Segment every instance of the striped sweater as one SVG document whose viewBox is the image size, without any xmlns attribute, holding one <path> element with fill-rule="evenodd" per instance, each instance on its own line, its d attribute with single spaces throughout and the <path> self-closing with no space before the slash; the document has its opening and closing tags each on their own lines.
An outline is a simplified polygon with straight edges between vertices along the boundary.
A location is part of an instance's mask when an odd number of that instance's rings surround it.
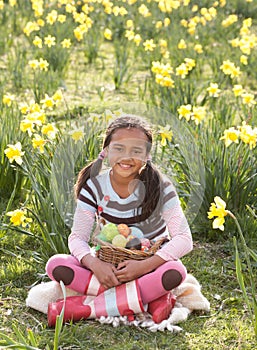
<svg viewBox="0 0 257 350">
<path fill-rule="evenodd" d="M 140 188 L 140 183 L 129 197 L 125 198 L 120 198 L 117 193 L 113 190 L 110 179 L 110 169 L 100 174 L 94 178 L 89 179 L 81 191 L 78 197 L 72 232 L 69 238 L 69 247 L 72 254 L 76 256 L 79 260 L 85 255 L 89 253 L 88 243 L 91 230 L 94 222 L 94 218 L 96 213 L 107 222 L 111 222 L 116 224 L 123 223 L 129 226 L 138 226 L 143 232 L 145 237 L 149 239 L 157 239 L 161 236 L 166 235 L 172 239 L 169 243 L 157 253 L 166 260 L 173 260 L 179 258 L 192 249 L 192 242 L 191 233 L 180 205 L 180 202 L 173 185 L 168 179 L 164 178 L 164 184 L 162 196 L 162 206 L 156 206 L 160 209 L 155 211 L 147 220 L 142 220 L 141 214 L 136 212 L 136 208 L 140 208 L 142 200 L 144 197 L 143 188 Z M 172 240 L 176 246 L 175 241 L 179 241 L 179 246 L 175 249 L 178 252 L 173 252 L 166 247 L 171 245 Z M 160 254 L 161 250 L 164 254 Z"/>
</svg>

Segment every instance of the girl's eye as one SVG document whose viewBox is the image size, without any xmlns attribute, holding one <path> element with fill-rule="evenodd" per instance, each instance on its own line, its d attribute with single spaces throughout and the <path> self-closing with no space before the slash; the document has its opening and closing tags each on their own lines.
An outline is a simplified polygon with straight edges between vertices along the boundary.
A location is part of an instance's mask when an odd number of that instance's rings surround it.
<svg viewBox="0 0 257 350">
<path fill-rule="evenodd" d="M 122 148 L 120 147 L 115 147 L 114 150 L 118 152 L 121 152 L 122 150 Z"/>
<path fill-rule="evenodd" d="M 139 150 L 134 150 L 134 152 L 133 150 L 134 154 L 141 154 L 143 152 Z"/>
</svg>

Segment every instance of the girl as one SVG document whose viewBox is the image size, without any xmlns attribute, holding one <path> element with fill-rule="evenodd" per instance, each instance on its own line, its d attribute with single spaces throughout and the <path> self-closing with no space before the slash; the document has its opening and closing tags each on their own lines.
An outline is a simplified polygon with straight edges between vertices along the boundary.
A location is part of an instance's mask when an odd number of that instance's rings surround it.
<svg viewBox="0 0 257 350">
<path fill-rule="evenodd" d="M 179 259 L 192 250 L 192 239 L 189 227 L 180 205 L 179 199 L 172 183 L 157 170 L 151 162 L 150 157 L 150 152 L 152 144 L 152 132 L 147 122 L 140 118 L 132 115 L 125 115 L 114 120 L 107 129 L 102 151 L 96 160 L 81 170 L 75 187 L 76 191 L 77 203 L 72 230 L 68 242 L 71 255 L 58 254 L 49 259 L 46 268 L 47 274 L 53 280 L 64 283 L 68 287 L 84 295 L 68 297 L 65 304 L 64 320 L 75 320 L 107 316 L 125 315 L 131 318 L 134 314 L 144 311 L 148 304 L 148 310 L 152 315 L 153 319 L 157 324 L 168 317 L 175 302 L 170 291 L 182 283 L 186 276 L 186 269 Z M 147 239 L 157 239 L 163 235 L 168 235 L 171 239 L 153 256 L 142 261 L 129 260 L 122 262 L 116 267 L 111 264 L 102 261 L 92 254 L 88 244 L 94 223 L 96 214 L 109 222 L 139 227 Z M 61 300 L 48 305 L 48 322 L 50 326 L 55 324 L 56 317 L 61 311 L 65 301 Z M 109 161 L 110 169 L 100 172 L 105 158 Z"/>
</svg>

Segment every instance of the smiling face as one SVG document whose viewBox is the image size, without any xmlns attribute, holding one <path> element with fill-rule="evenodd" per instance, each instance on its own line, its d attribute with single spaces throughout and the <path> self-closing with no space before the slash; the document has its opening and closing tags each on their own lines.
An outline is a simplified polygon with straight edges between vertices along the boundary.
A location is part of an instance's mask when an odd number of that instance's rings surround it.
<svg viewBox="0 0 257 350">
<path fill-rule="evenodd" d="M 108 147 L 108 157 L 110 165 L 112 168 L 112 172 L 113 176 L 117 179 L 125 179 L 129 180 L 133 179 L 137 177 L 141 169 L 145 165 L 147 158 L 147 144 L 149 141 L 147 137 L 143 131 L 139 129 L 135 128 L 126 129 L 126 128 L 117 129 L 112 135 L 111 141 Z"/>
</svg>

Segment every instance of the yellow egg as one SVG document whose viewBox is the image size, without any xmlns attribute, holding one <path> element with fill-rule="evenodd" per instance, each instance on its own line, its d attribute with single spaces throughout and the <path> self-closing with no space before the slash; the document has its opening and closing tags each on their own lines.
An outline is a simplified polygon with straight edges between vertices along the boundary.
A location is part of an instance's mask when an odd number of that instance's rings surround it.
<svg viewBox="0 0 257 350">
<path fill-rule="evenodd" d="M 123 235 L 119 234 L 115 236 L 112 241 L 112 245 L 116 247 L 122 247 L 124 248 L 126 246 L 127 242 L 127 240 Z"/>
</svg>

